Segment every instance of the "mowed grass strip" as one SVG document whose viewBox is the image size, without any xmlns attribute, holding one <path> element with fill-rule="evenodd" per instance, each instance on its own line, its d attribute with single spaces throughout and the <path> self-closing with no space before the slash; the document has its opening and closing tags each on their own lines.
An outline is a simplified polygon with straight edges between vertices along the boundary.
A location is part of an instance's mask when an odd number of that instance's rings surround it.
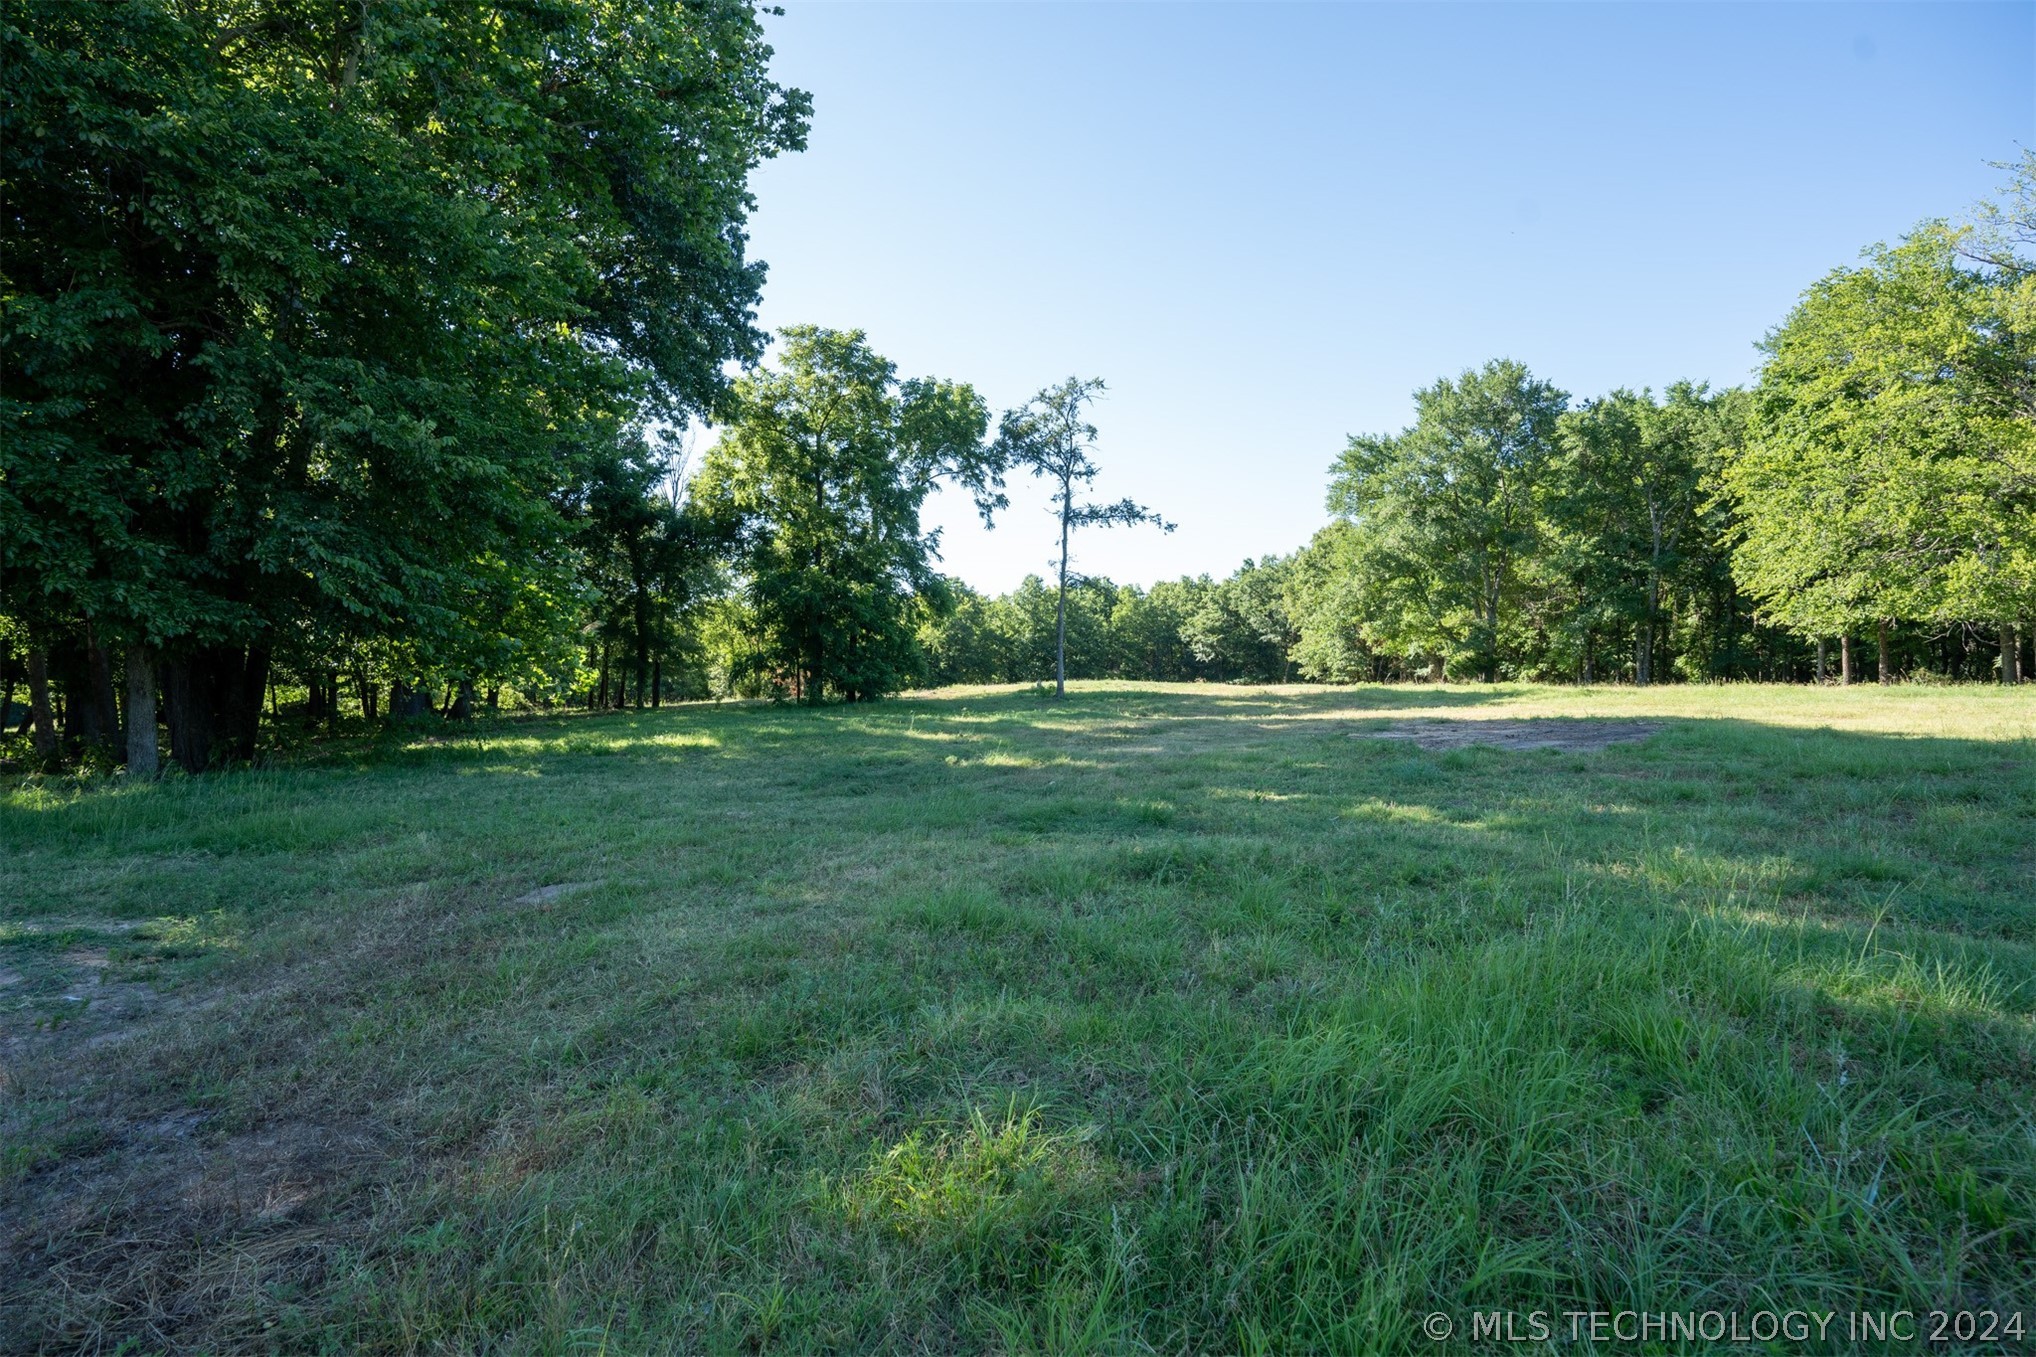
<svg viewBox="0 0 2036 1357">
<path fill-rule="evenodd" d="M 1433 1310 L 2036 1308 L 2036 690 L 1439 688 L 1245 689 L 1094 684 L 1057 703 L 1018 690 L 948 691 L 859 708 L 690 707 L 649 714 L 524 719 L 325 746 L 268 770 L 139 787 L 17 781 L 0 810 L 1 1343 L 16 1351 L 411 1351 L 1388 1352 L 1431 1348 L 1418 1323 Z M 1369 735 L 1406 719 L 1658 723 L 1648 739 L 1601 748 L 1426 748 Z"/>
</svg>

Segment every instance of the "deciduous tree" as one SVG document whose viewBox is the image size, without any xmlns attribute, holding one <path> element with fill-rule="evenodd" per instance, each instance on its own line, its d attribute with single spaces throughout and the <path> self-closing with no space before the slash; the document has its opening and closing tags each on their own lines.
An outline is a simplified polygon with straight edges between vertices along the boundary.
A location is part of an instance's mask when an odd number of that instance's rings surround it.
<svg viewBox="0 0 2036 1357">
<path fill-rule="evenodd" d="M 997 462 L 984 444 L 988 407 L 964 384 L 931 380 L 898 381 L 894 366 L 871 349 L 862 333 L 796 326 L 785 331 L 779 364 L 741 379 L 729 400 L 726 432 L 705 460 L 693 492 L 701 512 L 731 540 L 754 640 L 751 661 L 783 674 L 797 695 L 816 703 L 831 693 L 855 701 L 893 691 L 919 671 L 914 600 L 945 591 L 933 566 L 939 539 L 920 524 L 921 507 L 937 483 L 948 480 L 972 488 L 986 522 L 1001 502 Z"/>
<path fill-rule="evenodd" d="M 1106 390 L 1103 380 L 1072 378 L 1040 391 L 1026 407 L 1006 413 L 1000 425 L 996 457 L 1001 465 L 1023 468 L 1048 481 L 1059 532 L 1057 571 L 1055 678 L 1057 696 L 1065 696 L 1067 595 L 1070 581 L 1071 538 L 1075 528 L 1151 524 L 1169 533 L 1174 527 L 1154 512 L 1128 498 L 1110 504 L 1087 502 L 1080 498 L 1101 471 L 1092 456 L 1098 430 L 1086 420 L 1085 408 Z"/>
<path fill-rule="evenodd" d="M 1356 529 L 1361 569 L 1377 581 L 1373 632 L 1389 650 L 1426 653 L 1439 662 L 1461 656 L 1488 680 L 1497 680 L 1505 660 L 1504 623 L 1538 539 L 1535 487 L 1554 449 L 1556 427 L 1568 397 L 1515 362 L 1501 360 L 1416 392 L 1416 424 L 1398 434 L 1353 436 L 1331 472 L 1330 509 Z"/>
</svg>

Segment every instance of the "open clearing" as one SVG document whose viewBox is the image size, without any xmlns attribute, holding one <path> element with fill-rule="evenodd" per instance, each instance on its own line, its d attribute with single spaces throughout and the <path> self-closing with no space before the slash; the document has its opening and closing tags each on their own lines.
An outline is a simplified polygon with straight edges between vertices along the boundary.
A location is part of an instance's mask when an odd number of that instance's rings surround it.
<svg viewBox="0 0 2036 1357">
<path fill-rule="evenodd" d="M 17 1350 L 396 1351 L 1433 1351 L 1418 1325 L 1430 1310 L 2036 1308 L 2036 689 L 1221 688 L 1091 684 L 1060 705 L 1019 690 L 944 691 L 861 708 L 708 707 L 511 721 L 328 746 L 277 769 L 131 788 L 14 782 L 0 807 L 0 1343 Z M 1567 747 L 1525 748 L 1550 717 Z"/>
</svg>

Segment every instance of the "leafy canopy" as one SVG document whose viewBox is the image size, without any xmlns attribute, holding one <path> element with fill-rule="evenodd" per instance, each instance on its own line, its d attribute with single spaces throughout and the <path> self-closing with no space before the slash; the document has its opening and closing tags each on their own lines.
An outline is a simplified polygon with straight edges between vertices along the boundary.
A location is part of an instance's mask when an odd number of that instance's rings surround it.
<svg viewBox="0 0 2036 1357">
<path fill-rule="evenodd" d="M 1878 620 L 2012 619 L 2036 607 L 2036 330 L 2036 277 L 2006 269 L 1968 267 L 1960 257 L 1962 234 L 1932 224 L 1895 246 L 1869 249 L 1863 266 L 1836 271 L 1813 287 L 1769 340 L 1751 438 L 1724 471 L 1740 524 L 1733 570 L 1766 617 L 1803 635 L 1837 635 Z"/>
<path fill-rule="evenodd" d="M 923 601 L 945 605 L 944 583 L 933 569 L 939 535 L 922 527 L 920 513 L 926 497 L 943 480 L 970 487 L 986 520 L 1001 501 L 999 464 L 983 442 L 989 418 L 986 404 L 965 384 L 929 379 L 899 381 L 893 364 L 871 350 L 862 332 L 795 327 L 785 330 L 779 363 L 739 380 L 727 404 L 727 431 L 703 464 L 692 493 L 698 508 L 732 543 L 754 644 L 748 661 L 814 701 L 832 693 L 855 701 L 895 690 L 918 672 L 915 610 Z"/>
</svg>

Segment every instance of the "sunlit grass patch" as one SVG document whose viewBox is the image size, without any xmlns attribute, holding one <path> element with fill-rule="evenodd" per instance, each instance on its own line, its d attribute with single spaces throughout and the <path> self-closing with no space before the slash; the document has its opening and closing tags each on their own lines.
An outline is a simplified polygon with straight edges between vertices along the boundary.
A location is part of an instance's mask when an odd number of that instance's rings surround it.
<svg viewBox="0 0 2036 1357">
<path fill-rule="evenodd" d="M 1080 759 L 1064 754 L 1031 754 L 1002 750 L 992 750 L 975 757 L 949 756 L 946 761 L 949 766 L 960 768 L 972 767 L 1034 770 L 1056 768 L 1079 769 L 1093 769 L 1100 766 L 1095 760 Z"/>
<path fill-rule="evenodd" d="M 164 916 L 144 922 L 127 935 L 134 943 L 144 944 L 156 958 L 194 956 L 210 952 L 235 950 L 241 946 L 244 920 L 220 909 L 202 915 L 186 916 Z"/>
<path fill-rule="evenodd" d="M 1428 824 L 1444 823 L 1448 818 L 1431 806 L 1402 804 L 1372 797 L 1350 806 L 1340 812 L 1344 818 L 1360 822 Z"/>
<path fill-rule="evenodd" d="M 870 1163 L 825 1195 L 849 1220 L 868 1223 L 920 1243 L 939 1242 L 971 1247 L 1026 1246 L 1026 1236 L 1098 1201 L 1117 1177 L 1096 1152 L 1094 1127 L 1048 1129 L 1038 1108 L 1020 1111 L 1013 1104 L 993 1116 L 976 1107 L 960 1125 L 916 1130 L 871 1157 Z"/>
</svg>

